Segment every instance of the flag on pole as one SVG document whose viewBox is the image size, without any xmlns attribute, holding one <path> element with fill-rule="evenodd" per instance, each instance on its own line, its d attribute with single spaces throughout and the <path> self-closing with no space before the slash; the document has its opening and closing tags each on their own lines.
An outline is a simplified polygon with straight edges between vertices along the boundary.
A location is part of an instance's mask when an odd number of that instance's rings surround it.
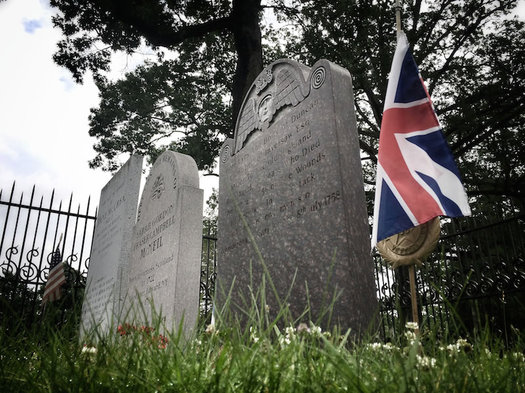
<svg viewBox="0 0 525 393">
<path fill-rule="evenodd" d="M 451 152 L 441 132 L 441 128 L 427 91 L 409 47 L 407 39 L 403 32 L 398 32 L 397 45 L 388 82 L 380 134 L 377 170 L 372 241 L 372 247 L 385 238 L 422 224 L 439 215 L 454 217 L 471 215 L 465 190 Z"/>
<path fill-rule="evenodd" d="M 52 255 L 47 282 L 45 288 L 42 303 L 44 305 L 49 301 L 51 302 L 59 299 L 61 295 L 61 288 L 66 280 L 64 268 L 60 251 L 59 246 L 57 246 L 56 251 Z"/>
</svg>

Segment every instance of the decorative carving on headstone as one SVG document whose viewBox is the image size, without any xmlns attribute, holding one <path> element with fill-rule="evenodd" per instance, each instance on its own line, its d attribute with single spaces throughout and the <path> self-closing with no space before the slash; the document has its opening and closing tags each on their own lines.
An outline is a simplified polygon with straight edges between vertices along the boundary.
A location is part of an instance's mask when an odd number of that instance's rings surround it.
<svg viewBox="0 0 525 393">
<path fill-rule="evenodd" d="M 299 70 L 278 63 L 274 63 L 263 71 L 261 75 L 256 81 L 255 86 L 245 98 L 245 102 L 240 114 L 237 126 L 235 149 L 235 154 L 244 147 L 254 132 L 266 130 L 270 125 L 281 108 L 288 106 L 295 107 L 308 96 L 310 89 L 304 78 L 303 74 Z"/>
<path fill-rule="evenodd" d="M 322 85 L 323 84 L 326 77 L 325 70 L 325 68 L 321 66 L 316 69 L 312 74 L 311 84 L 313 89 L 319 89 Z"/>
<path fill-rule="evenodd" d="M 151 195 L 152 200 L 153 199 L 158 199 L 161 197 L 162 193 L 164 190 L 164 178 L 162 175 L 158 175 L 153 184 Z"/>
</svg>

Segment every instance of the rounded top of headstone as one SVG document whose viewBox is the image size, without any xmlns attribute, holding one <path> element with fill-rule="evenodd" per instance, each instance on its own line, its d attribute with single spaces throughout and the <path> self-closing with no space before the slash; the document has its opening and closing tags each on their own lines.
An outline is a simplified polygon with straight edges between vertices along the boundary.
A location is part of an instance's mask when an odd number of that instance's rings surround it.
<svg viewBox="0 0 525 393">
<path fill-rule="evenodd" d="M 139 210 L 139 221 L 143 214 L 146 206 L 154 210 L 156 209 L 155 205 L 161 205 L 174 199 L 178 188 L 183 187 L 191 187 L 198 188 L 199 184 L 198 169 L 195 161 L 191 156 L 167 150 L 160 155 L 155 162 L 152 167 L 145 184 L 140 201 Z"/>
<path fill-rule="evenodd" d="M 168 150 L 166 150 L 156 160 L 151 170 L 151 174 L 159 170 L 168 170 L 176 179 L 176 183 L 174 183 L 174 189 L 177 186 L 182 186 L 199 187 L 199 181 L 197 164 L 191 156 L 184 154 Z"/>
</svg>

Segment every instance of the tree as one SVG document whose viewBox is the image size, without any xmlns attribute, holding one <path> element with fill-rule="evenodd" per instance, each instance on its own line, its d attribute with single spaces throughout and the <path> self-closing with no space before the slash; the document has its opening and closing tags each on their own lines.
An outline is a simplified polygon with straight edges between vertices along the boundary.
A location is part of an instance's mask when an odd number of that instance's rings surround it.
<svg viewBox="0 0 525 393">
<path fill-rule="evenodd" d="M 91 70 L 103 93 L 111 95 L 110 89 L 102 73 L 108 71 L 113 50 L 131 53 L 145 44 L 156 49 L 162 59 L 161 47 L 175 52 L 175 57 L 195 55 L 197 59 L 216 39 L 227 49 L 223 57 L 234 53 L 236 57 L 235 70 L 231 82 L 218 79 L 213 82 L 219 85 L 224 82 L 231 91 L 232 120 L 236 118 L 242 99 L 252 82 L 262 69 L 261 33 L 259 23 L 261 8 L 261 0 L 219 0 L 211 2 L 200 0 L 170 0 L 166 1 L 156 0 L 91 0 L 80 3 L 72 0 L 51 0 L 51 5 L 58 9 L 58 13 L 53 19 L 54 25 L 62 30 L 65 37 L 59 44 L 54 59 L 56 63 L 69 69 L 78 83 L 82 81 L 85 73 Z M 120 151 L 134 152 L 136 147 L 140 153 L 144 150 L 144 144 L 154 144 L 155 137 L 151 138 L 151 127 L 146 126 L 145 135 L 137 142 L 131 143 L 126 133 L 130 128 L 123 127 L 122 134 L 114 141 L 96 125 L 104 125 L 103 117 L 112 115 L 110 109 L 99 116 L 92 114 L 92 134 L 100 138 L 97 148 L 98 156 L 91 162 L 91 166 L 102 166 L 104 157 L 108 159 L 105 169 L 115 169 L 114 159 L 117 152 L 112 147 L 121 142 Z M 194 141 L 207 143 L 212 155 L 216 154 L 215 141 L 210 141 L 209 135 L 201 134 L 197 125 L 195 132 L 186 131 L 187 135 L 180 143 L 184 146 L 194 145 Z M 139 118 L 158 115 L 158 106 L 149 106 L 141 103 L 140 88 L 135 95 L 139 109 L 132 114 Z M 199 67 L 200 71 L 216 71 L 219 76 L 224 70 L 220 68 L 221 63 L 212 61 L 210 67 Z M 196 80 L 176 80 L 180 86 L 196 87 Z M 147 70 L 154 74 L 160 70 L 147 67 L 142 70 L 142 81 L 146 80 Z M 169 119 L 173 128 L 184 127 L 184 123 L 172 123 L 183 114 Z M 201 168 L 208 167 L 211 159 L 200 160 Z M 232 136 L 234 130 L 232 126 L 226 132 L 225 136 Z M 189 98 L 194 98 L 198 91 L 193 91 Z M 179 73 L 184 70 L 179 60 Z M 208 89 L 212 90 L 216 87 L 209 84 Z M 141 112 L 140 106 L 149 111 Z M 116 107 L 124 113 L 126 109 Z M 200 74 L 202 78 L 208 75 Z"/>
<path fill-rule="evenodd" d="M 404 2 L 403 25 L 443 126 L 447 138 L 465 179 L 468 193 L 477 198 L 493 195 L 515 198 L 523 209 L 525 186 L 525 162 L 519 152 L 524 150 L 524 143 L 519 133 L 525 114 L 524 90 L 525 86 L 524 69 L 522 60 L 525 43 L 524 25 L 521 21 L 504 19 L 517 4 L 515 0 L 499 1 L 492 0 L 430 1 L 413 0 Z M 288 17 L 297 19 L 302 31 L 299 39 L 288 43 L 287 51 L 300 61 L 310 63 L 320 58 L 327 58 L 349 69 L 353 77 L 361 149 L 367 154 L 364 161 L 365 181 L 369 186 L 369 206 L 371 210 L 378 140 L 388 76 L 395 46 L 394 3 L 368 0 L 356 2 L 342 1 L 293 1 L 291 7 L 285 10 Z"/>
<path fill-rule="evenodd" d="M 232 52 L 221 40 L 205 40 L 206 51 L 182 51 L 178 58 L 142 65 L 122 79 L 115 82 L 98 81 L 101 101 L 98 108 L 91 109 L 90 122 L 90 135 L 100 139 L 94 146 L 97 156 L 89 162 L 92 167 L 103 166 L 107 171 L 119 168 L 118 152 L 133 152 L 149 157 L 153 162 L 159 153 L 167 148 L 191 155 L 196 161 L 199 169 L 212 170 L 215 158 L 218 154 L 222 138 L 232 133 L 230 102 L 224 100 L 230 95 L 231 77 L 234 68 Z"/>
<path fill-rule="evenodd" d="M 57 63 L 68 67 L 79 82 L 88 69 L 93 72 L 101 92 L 101 105 L 91 111 L 89 132 L 100 140 L 94 145 L 98 155 L 90 163 L 111 171 L 118 167 L 118 153 L 135 152 L 155 157 L 159 150 L 168 146 L 194 156 L 200 169 L 211 170 L 223 137 L 232 137 L 234 121 L 245 91 L 262 68 L 262 53 L 260 20 L 261 0 L 204 2 L 200 0 L 181 1 L 135 0 L 129 2 L 92 0 L 79 4 L 70 0 L 52 0 L 60 12 L 53 21 L 66 34 L 55 56 Z M 438 1 L 404 0 L 403 26 L 432 97 L 447 138 L 465 179 L 468 193 L 480 201 L 496 196 L 514 198 L 523 209 L 524 179 L 523 142 L 519 135 L 524 115 L 524 69 L 522 60 L 525 43 L 524 23 L 508 18 L 508 14 L 517 4 L 517 0 L 452 0 Z M 282 22 L 278 30 L 268 30 L 265 50 L 271 57 L 284 55 L 310 65 L 320 58 L 326 58 L 350 70 L 353 77 L 360 144 L 364 154 L 365 181 L 368 185 L 368 200 L 372 201 L 377 149 L 384 97 L 395 44 L 394 3 L 374 0 L 352 1 L 274 0 L 271 4 Z M 158 61 L 141 66 L 120 81 L 107 82 L 101 73 L 109 67 L 110 53 L 115 50 L 134 51 L 143 44 L 152 46 L 158 52 Z M 172 140 L 178 132 L 182 138 Z"/>
</svg>

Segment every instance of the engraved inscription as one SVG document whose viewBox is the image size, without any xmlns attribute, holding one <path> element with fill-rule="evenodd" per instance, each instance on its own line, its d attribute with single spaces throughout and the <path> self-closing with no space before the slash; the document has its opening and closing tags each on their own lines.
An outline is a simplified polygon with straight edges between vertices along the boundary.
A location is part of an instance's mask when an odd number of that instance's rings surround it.
<svg viewBox="0 0 525 393">
<path fill-rule="evenodd" d="M 172 156 L 170 155 L 162 155 L 160 159 L 162 163 L 166 163 L 170 166 L 172 178 L 172 188 L 176 190 L 177 184 L 177 165 Z"/>
<path fill-rule="evenodd" d="M 174 214 L 174 209 L 173 205 L 169 205 L 169 207 L 162 211 L 151 220 L 143 224 L 137 226 L 135 235 L 135 239 L 132 245 L 132 253 L 139 249 L 141 258 L 143 258 L 163 246 L 161 234 L 167 229 L 176 223 L 176 217 Z"/>
<path fill-rule="evenodd" d="M 292 223 L 296 220 L 331 208 L 341 200 L 340 186 L 334 185 L 334 189 L 319 188 L 318 183 L 323 180 L 320 174 L 327 163 L 328 154 L 320 136 L 321 131 L 315 118 L 315 110 L 320 104 L 318 98 L 310 101 L 306 100 L 299 104 L 295 111 L 281 118 L 260 140 L 237 153 L 234 158 L 239 167 L 236 171 L 227 175 L 235 201 L 248 223 L 257 228 L 254 233 L 257 239 L 265 238 L 285 223 Z M 226 239 L 224 248 L 226 252 L 232 251 L 243 245 L 244 241 Z M 248 163 L 247 159 L 264 146 L 264 158 L 256 162 Z M 226 207 L 228 215 L 236 215 L 234 208 Z M 253 198 L 257 194 L 261 198 Z M 253 181 L 256 177 L 260 181 Z"/>
</svg>

